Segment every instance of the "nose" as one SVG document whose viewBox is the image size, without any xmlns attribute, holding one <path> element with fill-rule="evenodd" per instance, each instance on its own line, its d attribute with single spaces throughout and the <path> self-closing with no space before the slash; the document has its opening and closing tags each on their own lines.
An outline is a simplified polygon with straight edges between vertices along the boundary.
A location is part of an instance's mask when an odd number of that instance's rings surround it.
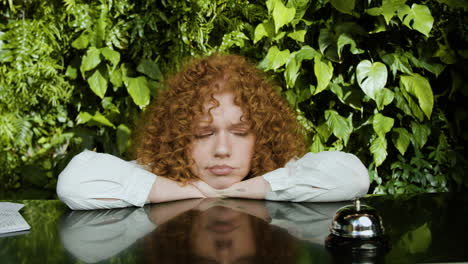
<svg viewBox="0 0 468 264">
<path fill-rule="evenodd" d="M 215 157 L 221 158 L 225 158 L 230 156 L 231 154 L 231 143 L 228 134 L 224 132 L 220 132 L 217 136 L 216 138 L 215 147 L 215 152 L 214 150 Z"/>
</svg>

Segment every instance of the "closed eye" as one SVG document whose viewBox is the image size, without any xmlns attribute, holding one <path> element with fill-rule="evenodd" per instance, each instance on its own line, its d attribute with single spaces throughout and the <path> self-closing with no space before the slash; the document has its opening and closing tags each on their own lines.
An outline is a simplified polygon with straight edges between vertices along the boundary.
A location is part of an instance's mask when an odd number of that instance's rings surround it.
<svg viewBox="0 0 468 264">
<path fill-rule="evenodd" d="M 207 132 L 203 133 L 195 134 L 195 138 L 205 138 L 213 135 L 215 133 L 213 132 Z"/>
</svg>

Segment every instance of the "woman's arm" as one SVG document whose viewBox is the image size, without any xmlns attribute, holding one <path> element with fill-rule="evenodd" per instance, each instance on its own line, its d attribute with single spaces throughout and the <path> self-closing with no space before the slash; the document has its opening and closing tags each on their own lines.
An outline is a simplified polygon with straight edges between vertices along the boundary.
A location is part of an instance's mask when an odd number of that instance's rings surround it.
<svg viewBox="0 0 468 264">
<path fill-rule="evenodd" d="M 207 197 L 231 197 L 255 199 L 263 199 L 279 201 L 310 202 L 329 202 L 349 200 L 365 195 L 369 187 L 369 179 L 367 170 L 359 159 L 355 156 L 351 154 L 342 152 L 325 152 L 316 153 L 309 153 L 300 159 L 288 163 L 285 168 L 280 168 L 266 174 L 261 177 L 257 177 L 237 183 L 228 188 L 221 190 L 211 189 L 205 184 L 201 183 L 195 184 Z"/>
<path fill-rule="evenodd" d="M 190 185 L 183 186 L 169 179 L 157 176 L 147 171 L 135 163 L 125 161 L 109 154 L 97 153 L 90 151 L 84 151 L 73 158 L 59 176 L 57 186 L 57 196 L 73 210 L 105 209 L 135 206 L 142 206 L 146 203 L 151 202 L 162 202 L 174 200 L 205 197 L 194 186 Z"/>
</svg>

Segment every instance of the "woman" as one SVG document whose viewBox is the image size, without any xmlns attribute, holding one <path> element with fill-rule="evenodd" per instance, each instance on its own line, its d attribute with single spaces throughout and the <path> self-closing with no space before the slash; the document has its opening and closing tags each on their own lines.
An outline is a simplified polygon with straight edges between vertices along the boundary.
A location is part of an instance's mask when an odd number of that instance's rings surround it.
<svg viewBox="0 0 468 264">
<path fill-rule="evenodd" d="M 145 114 L 144 125 L 137 139 L 137 163 L 124 161 L 110 155 L 86 151 L 76 156 L 58 177 L 57 195 L 72 209 L 91 209 L 142 206 L 146 203 L 153 203 L 192 198 L 219 197 L 231 197 L 288 201 L 331 201 L 348 200 L 366 194 L 369 184 L 367 170 L 355 155 L 339 152 L 305 153 L 304 135 L 290 108 L 261 71 L 240 56 L 216 54 L 208 57 L 195 59 L 166 81 L 166 90 L 150 105 Z"/>
</svg>

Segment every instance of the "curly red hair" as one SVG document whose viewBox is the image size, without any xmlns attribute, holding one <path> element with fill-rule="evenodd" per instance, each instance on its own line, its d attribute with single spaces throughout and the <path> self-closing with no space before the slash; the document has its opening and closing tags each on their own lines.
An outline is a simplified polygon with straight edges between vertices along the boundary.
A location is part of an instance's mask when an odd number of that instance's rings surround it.
<svg viewBox="0 0 468 264">
<path fill-rule="evenodd" d="M 138 162 L 147 166 L 149 170 L 155 174 L 183 183 L 199 178 L 190 171 L 190 166 L 193 162 L 190 153 L 190 145 L 194 138 L 194 127 L 197 121 L 203 115 L 204 105 L 208 102 L 219 105 L 212 95 L 226 91 L 234 93 L 234 103 L 242 108 L 243 113 L 242 120 L 250 123 L 252 132 L 256 135 L 254 154 L 252 159 L 250 172 L 246 178 L 256 177 L 283 166 L 292 158 L 303 155 L 305 151 L 305 138 L 301 127 L 287 102 L 274 90 L 271 82 L 267 79 L 266 75 L 243 57 L 236 55 L 215 54 L 210 56 L 194 59 L 183 67 L 179 72 L 168 78 L 165 82 L 165 90 L 150 105 L 145 112 L 143 127 L 138 133 L 136 143 L 136 154 Z"/>
</svg>

